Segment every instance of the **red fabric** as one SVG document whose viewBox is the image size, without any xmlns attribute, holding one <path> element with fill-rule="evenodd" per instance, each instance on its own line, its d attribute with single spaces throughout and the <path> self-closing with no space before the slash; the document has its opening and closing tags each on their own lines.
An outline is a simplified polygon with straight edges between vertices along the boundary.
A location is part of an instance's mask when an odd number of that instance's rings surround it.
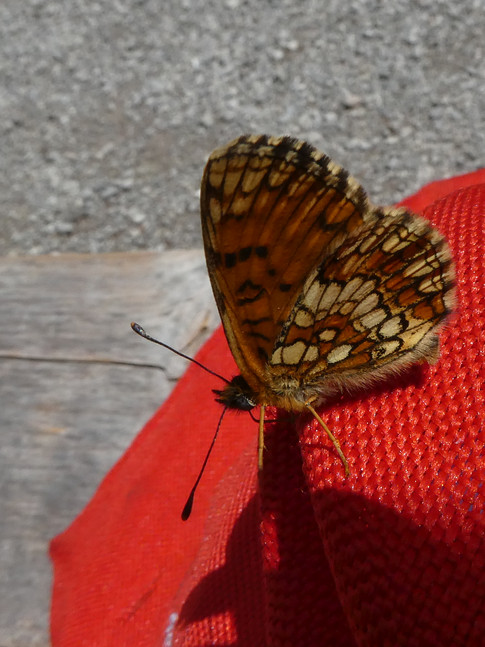
<svg viewBox="0 0 485 647">
<path fill-rule="evenodd" d="M 365 647 L 480 645 L 485 641 L 485 460 L 484 441 L 485 397 L 485 265 L 485 183 L 485 170 L 455 180 L 464 188 L 447 195 L 453 180 L 432 184 L 405 202 L 416 210 L 435 197 L 441 198 L 423 212 L 449 239 L 457 265 L 459 308 L 441 335 L 441 360 L 433 367 L 414 367 L 405 377 L 324 407 L 319 411 L 340 441 L 351 466 L 351 478 L 345 479 L 340 461 L 317 423 L 304 416 L 294 421 L 283 411 L 278 423 L 267 423 L 264 469 L 260 492 L 256 483 L 256 425 L 247 414 L 227 414 L 218 441 L 198 491 L 191 520 L 182 523 L 180 514 L 222 411 L 212 398 L 211 389 L 221 385 L 192 365 L 167 402 L 146 425 L 128 451 L 106 477 L 92 501 L 70 527 L 50 544 L 55 573 L 51 625 L 53 647 L 124 647 L 238 645 Z M 198 360 L 230 377 L 237 371 L 220 329 L 199 353 Z"/>
</svg>

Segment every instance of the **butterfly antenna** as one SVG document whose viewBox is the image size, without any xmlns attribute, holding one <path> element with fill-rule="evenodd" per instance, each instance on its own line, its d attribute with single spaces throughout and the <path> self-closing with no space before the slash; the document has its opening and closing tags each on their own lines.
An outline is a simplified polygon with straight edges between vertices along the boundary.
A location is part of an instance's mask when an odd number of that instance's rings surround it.
<svg viewBox="0 0 485 647">
<path fill-rule="evenodd" d="M 182 520 L 185 521 L 188 519 L 191 513 L 193 505 L 195 493 L 202 476 L 204 472 L 209 458 L 214 446 L 225 414 L 227 410 L 227 407 L 225 407 L 222 412 L 214 435 L 211 444 L 207 453 L 200 471 L 193 487 L 190 493 L 181 515 Z"/>
<path fill-rule="evenodd" d="M 138 324 L 139 323 L 132 322 L 131 327 L 135 333 L 149 341 L 157 344 L 171 351 L 175 354 L 197 365 L 208 373 L 220 379 L 227 384 L 231 383 L 227 379 L 203 365 L 195 359 L 177 350 L 165 343 L 153 337 L 146 332 L 143 327 Z"/>
</svg>

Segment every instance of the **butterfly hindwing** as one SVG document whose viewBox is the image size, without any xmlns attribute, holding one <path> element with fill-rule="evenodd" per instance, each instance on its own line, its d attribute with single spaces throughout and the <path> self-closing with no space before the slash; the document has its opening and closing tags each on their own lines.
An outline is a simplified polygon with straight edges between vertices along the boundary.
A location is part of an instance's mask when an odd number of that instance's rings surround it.
<svg viewBox="0 0 485 647">
<path fill-rule="evenodd" d="M 294 307 L 276 342 L 270 364 L 275 373 L 290 367 L 309 388 L 323 388 L 323 382 L 361 381 L 362 376 L 376 375 L 386 367 L 394 369 L 431 355 L 437 340 L 435 329 L 451 310 L 453 302 L 453 274 L 450 253 L 442 237 L 422 219 L 401 209 L 374 210 L 376 218 L 368 228 L 349 238 L 310 273 Z"/>
</svg>

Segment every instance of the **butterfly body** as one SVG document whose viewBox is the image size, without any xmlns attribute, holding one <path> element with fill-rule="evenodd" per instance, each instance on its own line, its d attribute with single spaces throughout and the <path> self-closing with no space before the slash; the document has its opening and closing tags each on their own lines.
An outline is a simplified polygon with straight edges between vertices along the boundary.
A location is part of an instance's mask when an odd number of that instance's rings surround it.
<svg viewBox="0 0 485 647">
<path fill-rule="evenodd" d="M 343 389 L 366 385 L 419 361 L 435 361 L 438 355 L 437 330 L 453 307 L 453 265 L 448 247 L 442 236 L 423 219 L 403 209 L 373 207 L 361 186 L 341 167 L 308 144 L 288 137 L 261 136 L 244 136 L 213 152 L 206 166 L 201 187 L 202 228 L 209 275 L 228 342 L 241 374 L 219 393 L 219 401 L 232 408 L 276 406 L 290 411 L 303 411 Z"/>
</svg>

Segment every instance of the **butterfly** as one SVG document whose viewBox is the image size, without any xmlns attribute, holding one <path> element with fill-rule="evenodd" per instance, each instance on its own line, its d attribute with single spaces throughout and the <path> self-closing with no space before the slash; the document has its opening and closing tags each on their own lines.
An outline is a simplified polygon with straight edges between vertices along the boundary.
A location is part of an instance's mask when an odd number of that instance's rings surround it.
<svg viewBox="0 0 485 647">
<path fill-rule="evenodd" d="M 342 167 L 304 141 L 285 136 L 246 135 L 211 153 L 201 183 L 201 221 L 208 272 L 227 340 L 240 372 L 218 392 L 216 400 L 228 408 L 248 410 L 260 405 L 258 464 L 262 467 L 265 407 L 272 406 L 293 412 L 309 411 L 319 421 L 332 441 L 348 473 L 348 464 L 339 444 L 314 408 L 345 389 L 369 385 L 416 362 L 435 362 L 439 356 L 438 330 L 454 306 L 454 270 L 450 251 L 443 237 L 427 221 L 403 208 L 373 206 L 359 183 Z"/>
</svg>

